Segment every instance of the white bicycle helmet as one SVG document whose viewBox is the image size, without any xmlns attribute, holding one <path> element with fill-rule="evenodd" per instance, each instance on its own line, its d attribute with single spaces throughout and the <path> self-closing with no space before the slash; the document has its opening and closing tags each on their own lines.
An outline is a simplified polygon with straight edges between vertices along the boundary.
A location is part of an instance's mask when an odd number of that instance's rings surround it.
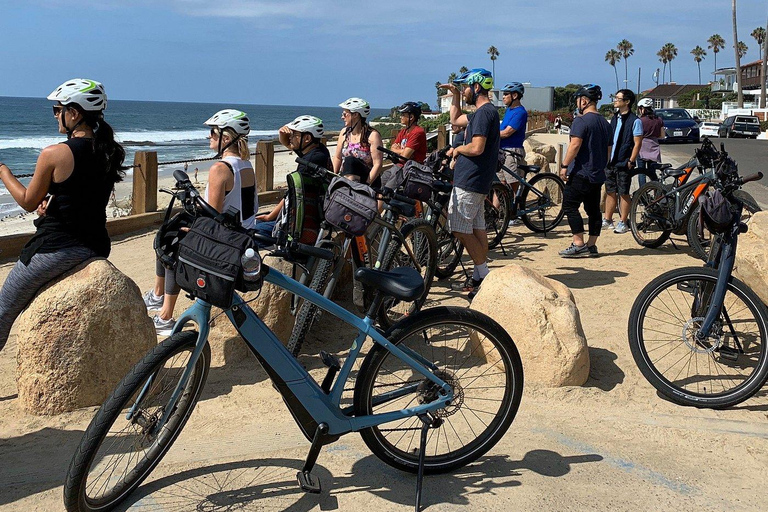
<svg viewBox="0 0 768 512">
<path fill-rule="evenodd" d="M 46 97 L 48 100 L 60 102 L 62 105 L 77 104 L 85 111 L 98 112 L 105 110 L 107 105 L 107 96 L 101 83 L 89 79 L 74 78 L 62 84 Z"/>
<path fill-rule="evenodd" d="M 225 109 L 216 113 L 204 123 L 206 125 L 219 128 L 219 129 L 230 128 L 240 135 L 248 135 L 250 132 L 250 128 L 249 119 L 246 113 L 235 109 Z"/>
<path fill-rule="evenodd" d="M 351 98 L 338 105 L 343 109 L 349 110 L 351 112 L 355 113 L 359 113 L 363 119 L 368 117 L 370 113 L 370 106 L 368 102 L 363 99 L 362 98 Z"/>
<path fill-rule="evenodd" d="M 303 115 L 298 117 L 286 126 L 292 130 L 302 133 L 308 133 L 317 139 L 323 138 L 324 130 L 323 121 L 318 117 L 307 115 Z"/>
<path fill-rule="evenodd" d="M 640 100 L 639 100 L 637 104 L 638 107 L 648 108 L 652 108 L 653 106 L 653 100 L 650 98 L 644 98 Z"/>
</svg>

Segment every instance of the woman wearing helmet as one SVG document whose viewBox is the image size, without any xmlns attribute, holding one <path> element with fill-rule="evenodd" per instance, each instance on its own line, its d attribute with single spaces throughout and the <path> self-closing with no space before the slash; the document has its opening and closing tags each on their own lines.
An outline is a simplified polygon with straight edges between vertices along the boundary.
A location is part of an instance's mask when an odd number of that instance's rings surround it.
<svg viewBox="0 0 768 512">
<path fill-rule="evenodd" d="M 370 106 L 367 101 L 359 98 L 350 98 L 339 105 L 342 109 L 342 118 L 345 126 L 340 135 L 333 158 L 333 171 L 354 180 L 363 182 L 377 188 L 381 185 L 380 175 L 382 170 L 382 154 L 376 149 L 382 145 L 382 141 L 380 133 L 368 124 L 367 119 L 370 113 Z"/>
<path fill-rule="evenodd" d="M 256 185 L 255 173 L 249 159 L 248 136 L 251 130 L 247 113 L 233 109 L 226 109 L 217 112 L 203 124 L 211 127 L 209 139 L 209 145 L 221 159 L 210 167 L 204 198 L 215 210 L 223 213 L 232 208 L 237 211 L 242 226 L 247 229 L 255 225 L 255 214 L 258 209 L 258 196 Z M 166 269 L 158 259 L 156 265 L 156 276 L 154 289 L 144 294 L 145 303 L 148 309 L 160 309 L 159 313 L 153 317 L 153 321 L 158 335 L 169 335 L 175 323 L 173 313 L 180 289 L 176 283 L 173 272 Z"/>
<path fill-rule="evenodd" d="M 664 125 L 662 119 L 657 116 L 653 109 L 653 102 L 651 98 L 644 98 L 638 101 L 638 115 L 642 124 L 643 130 L 643 138 L 638 160 L 638 168 L 645 169 L 648 167 L 648 162 L 661 162 L 661 155 L 659 142 L 665 135 Z M 638 174 L 639 186 L 643 186 L 647 180 L 646 174 Z"/>
<path fill-rule="evenodd" d="M 114 132 L 102 115 L 108 103 L 103 84 L 87 79 L 73 79 L 62 84 L 46 98 L 55 102 L 52 113 L 57 120 L 59 133 L 68 135 L 66 141 L 45 148 L 39 156 L 32 179 L 26 187 L 17 180 L 6 165 L 0 163 L 0 179 L 18 204 L 28 211 L 37 210 L 39 218 L 35 220 L 36 232 L 23 249 L 19 259 L 8 276 L 0 292 L 0 350 L 5 345 L 13 322 L 43 286 L 77 265 L 93 257 L 108 257 L 111 245 L 106 228 L 106 207 L 114 185 L 124 177 L 123 163 L 126 151 L 114 139 Z"/>
</svg>

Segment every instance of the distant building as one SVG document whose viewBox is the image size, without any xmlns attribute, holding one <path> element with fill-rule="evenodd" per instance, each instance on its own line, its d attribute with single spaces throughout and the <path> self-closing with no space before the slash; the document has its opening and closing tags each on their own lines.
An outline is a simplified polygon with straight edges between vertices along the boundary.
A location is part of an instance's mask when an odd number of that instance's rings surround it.
<svg viewBox="0 0 768 512">
<path fill-rule="evenodd" d="M 522 102 L 527 111 L 533 111 L 548 112 L 553 110 L 554 106 L 554 87 L 533 87 L 528 83 L 524 83 L 525 89 L 525 94 Z M 493 89 L 488 96 L 492 104 L 498 107 L 504 107 L 501 91 L 498 89 Z M 447 94 L 440 97 L 440 106 L 441 112 L 449 112 L 452 101 L 452 94 Z M 466 104 L 462 101 L 462 108 L 467 109 Z"/>
<path fill-rule="evenodd" d="M 680 85 L 673 83 L 659 85 L 647 92 L 645 96 L 653 100 L 653 109 L 668 108 L 679 108 L 679 97 L 693 90 L 701 89 L 702 85 Z"/>
<path fill-rule="evenodd" d="M 711 86 L 712 92 L 736 92 L 737 88 L 736 71 L 735 67 L 729 67 L 725 68 L 721 68 L 713 72 L 715 79 Z M 752 62 L 741 65 L 742 90 L 753 90 L 761 88 L 760 79 L 760 72 L 762 60 Z"/>
</svg>

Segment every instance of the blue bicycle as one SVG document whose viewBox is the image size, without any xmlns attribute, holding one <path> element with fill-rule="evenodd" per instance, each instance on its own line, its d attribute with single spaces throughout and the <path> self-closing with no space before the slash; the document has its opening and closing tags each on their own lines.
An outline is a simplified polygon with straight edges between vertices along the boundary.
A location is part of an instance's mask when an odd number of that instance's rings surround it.
<svg viewBox="0 0 768 512">
<path fill-rule="evenodd" d="M 422 475 L 450 471 L 478 459 L 502 438 L 516 415 L 522 395 L 523 375 L 520 357 L 511 337 L 492 319 L 468 308 L 440 307 L 420 311 L 382 332 L 374 326 L 374 315 L 387 296 L 409 302 L 424 292 L 423 278 L 408 266 L 385 272 L 360 267 L 355 277 L 376 291 L 365 318 L 360 318 L 262 262 L 258 277 L 299 296 L 356 328 L 358 333 L 343 364 L 332 354 L 321 353 L 329 371 L 322 383 L 318 384 L 236 292 L 232 306 L 224 312 L 266 371 L 311 446 L 305 464 L 296 477 L 305 492 L 320 493 L 320 481 L 311 474 L 321 448 L 349 432 L 359 432 L 370 450 L 385 463 L 402 470 L 417 473 L 416 510 L 420 508 Z M 188 420 L 203 390 L 211 361 L 211 351 L 207 342 L 212 305 L 198 299 L 179 319 L 171 336 L 154 348 L 126 375 L 96 414 L 87 429 L 69 467 L 64 488 L 64 500 L 67 511 L 111 511 L 144 481 L 171 447 Z M 177 185 L 174 196 L 197 215 L 213 216 L 216 212 L 203 201 L 182 171 L 176 171 Z M 292 242 L 276 249 L 284 258 L 314 256 L 320 249 Z M 356 373 L 352 370 L 368 337 L 374 342 Z M 355 380 L 352 404 L 342 404 L 342 395 L 351 380 Z M 181 330 L 191 322 L 197 330 Z"/>
</svg>

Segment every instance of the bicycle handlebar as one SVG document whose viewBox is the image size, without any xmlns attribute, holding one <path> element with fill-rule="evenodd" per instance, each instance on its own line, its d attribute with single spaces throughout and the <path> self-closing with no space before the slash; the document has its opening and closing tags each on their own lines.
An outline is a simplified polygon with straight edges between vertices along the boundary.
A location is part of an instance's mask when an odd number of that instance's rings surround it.
<svg viewBox="0 0 768 512">
<path fill-rule="evenodd" d="M 392 151 L 381 146 L 380 146 L 376 148 L 390 157 L 390 159 L 397 159 L 403 162 L 404 163 L 411 159 L 402 156 Z"/>
<path fill-rule="evenodd" d="M 763 178 L 763 174 L 762 172 L 759 172 L 752 174 L 745 177 L 741 178 L 741 183 L 743 184 L 754 181 L 758 181 L 762 179 Z"/>
</svg>

